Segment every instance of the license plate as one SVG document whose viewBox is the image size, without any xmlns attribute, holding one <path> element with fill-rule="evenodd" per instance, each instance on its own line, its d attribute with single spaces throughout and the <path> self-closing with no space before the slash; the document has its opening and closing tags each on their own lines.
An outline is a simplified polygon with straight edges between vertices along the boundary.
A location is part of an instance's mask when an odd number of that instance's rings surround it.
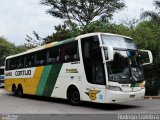
<svg viewBox="0 0 160 120">
<path fill-rule="evenodd" d="M 136 96 L 134 95 L 130 95 L 130 98 L 134 98 Z"/>
</svg>

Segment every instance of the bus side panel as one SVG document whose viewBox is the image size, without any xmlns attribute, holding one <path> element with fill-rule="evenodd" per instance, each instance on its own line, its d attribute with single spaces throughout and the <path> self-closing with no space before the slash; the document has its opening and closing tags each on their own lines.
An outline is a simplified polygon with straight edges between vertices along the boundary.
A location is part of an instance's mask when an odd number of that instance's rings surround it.
<svg viewBox="0 0 160 120">
<path fill-rule="evenodd" d="M 52 67 L 52 65 L 47 65 L 49 66 L 45 66 L 42 73 L 41 77 L 38 84 L 37 85 L 36 93 L 35 94 L 39 96 L 42 96 L 46 83 L 50 72 Z"/>
<path fill-rule="evenodd" d="M 75 62 L 71 63 L 64 63 L 62 67 L 58 77 L 57 80 L 57 81 L 52 92 L 51 98 L 52 97 L 62 98 L 66 99 L 67 97 L 67 89 L 68 89 L 70 85 L 74 85 L 79 91 L 81 95 L 81 82 L 82 82 L 80 78 L 82 72 L 81 70 L 81 66 L 79 61 L 76 62 L 74 63 Z"/>
<path fill-rule="evenodd" d="M 5 79 L 5 90 L 9 92 L 12 92 L 12 87 L 14 79 Z"/>
<path fill-rule="evenodd" d="M 38 84 L 42 73 L 44 67 L 43 66 L 41 67 L 37 67 L 34 72 L 33 77 L 28 77 L 28 79 L 25 75 L 25 78 L 11 78 L 5 79 L 5 90 L 9 92 L 12 92 L 12 87 L 14 83 L 16 85 L 16 89 L 20 83 L 23 89 L 23 93 L 26 94 L 28 94 L 35 95 Z"/>
<path fill-rule="evenodd" d="M 50 97 L 54 87 L 57 80 L 58 74 L 59 76 L 59 71 L 61 70 L 62 64 L 57 64 L 53 65 L 50 65 L 44 66 L 43 70 L 40 74 L 39 72 L 40 77 L 37 79 L 39 79 L 37 84 L 35 88 L 35 92 L 34 90 L 35 95 L 41 96 L 45 96 Z"/>
<path fill-rule="evenodd" d="M 34 74 L 33 78 L 26 82 L 29 82 L 27 83 L 29 87 L 27 92 L 26 90 L 27 95 L 28 94 L 35 95 L 36 93 L 37 88 L 41 77 L 42 73 L 44 69 L 44 66 L 40 66 L 42 67 L 37 67 Z"/>
<path fill-rule="evenodd" d="M 42 96 L 43 95 L 44 96 L 51 97 L 51 95 L 57 81 L 57 79 L 59 75 L 59 73 L 62 67 L 62 64 L 54 64 L 56 65 L 52 65 L 52 67 L 50 71 L 49 75 L 44 88 Z"/>
<path fill-rule="evenodd" d="M 17 89 L 18 85 L 19 84 L 20 84 L 24 86 L 25 80 L 25 79 L 16 78 L 12 79 L 14 78 L 10 79 L 12 78 L 8 79 L 5 79 L 5 90 L 9 92 L 12 92 L 12 86 L 15 85 Z"/>
</svg>

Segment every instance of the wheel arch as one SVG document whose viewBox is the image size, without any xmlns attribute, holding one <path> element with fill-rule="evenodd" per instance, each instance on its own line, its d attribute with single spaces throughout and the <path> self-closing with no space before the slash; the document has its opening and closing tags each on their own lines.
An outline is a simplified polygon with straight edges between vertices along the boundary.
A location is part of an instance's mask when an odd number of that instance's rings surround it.
<svg viewBox="0 0 160 120">
<path fill-rule="evenodd" d="M 21 84 L 20 82 L 17 87 L 18 88 L 22 88 L 23 89 L 22 85 Z"/>
<path fill-rule="evenodd" d="M 14 82 L 12 85 L 12 91 L 13 93 L 16 88 L 16 84 Z"/>
</svg>

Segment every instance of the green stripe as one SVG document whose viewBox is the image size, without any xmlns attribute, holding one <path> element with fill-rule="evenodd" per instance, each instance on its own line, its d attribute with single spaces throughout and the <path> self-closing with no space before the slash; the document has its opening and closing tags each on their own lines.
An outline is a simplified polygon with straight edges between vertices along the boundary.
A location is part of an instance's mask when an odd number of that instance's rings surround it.
<svg viewBox="0 0 160 120">
<path fill-rule="evenodd" d="M 42 75 L 39 82 L 36 92 L 36 95 L 42 95 L 44 90 L 44 88 L 46 84 L 48 77 L 52 67 L 52 65 L 48 65 L 50 66 L 45 66 L 43 70 Z"/>
<path fill-rule="evenodd" d="M 44 96 L 50 97 L 54 88 L 56 82 L 59 75 L 60 69 L 61 71 L 62 64 L 55 64 L 57 65 L 53 65 L 49 74 L 49 76 L 46 83 L 43 93 L 43 97 Z"/>
</svg>

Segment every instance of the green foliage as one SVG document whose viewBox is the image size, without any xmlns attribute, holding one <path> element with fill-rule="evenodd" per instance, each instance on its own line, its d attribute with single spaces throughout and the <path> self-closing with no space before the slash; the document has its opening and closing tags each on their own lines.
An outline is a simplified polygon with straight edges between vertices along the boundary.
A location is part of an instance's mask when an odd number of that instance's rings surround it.
<svg viewBox="0 0 160 120">
<path fill-rule="evenodd" d="M 120 34 L 124 35 L 129 36 L 131 35 L 131 31 L 130 28 L 123 25 L 119 25 L 106 23 L 100 20 L 100 21 L 91 22 L 90 24 L 83 26 L 79 27 L 75 25 L 74 24 L 74 28 L 73 26 L 69 26 L 69 25 L 65 23 L 66 24 L 55 26 L 55 28 L 56 32 L 49 36 L 48 36 L 45 38 L 44 39 L 46 43 L 50 43 L 51 42 L 64 40 L 72 37 L 76 37 L 76 36 L 88 33 L 95 32 L 105 32 L 109 33 Z"/>
<path fill-rule="evenodd" d="M 159 22 L 160 22 L 160 1 L 159 0 L 155 0 L 154 3 L 156 11 L 146 11 L 141 14 L 141 18 L 143 19 L 146 18 L 150 18 L 150 20 L 154 21 L 152 20 Z"/>
<path fill-rule="evenodd" d="M 15 51 L 13 46 L 14 45 L 6 41 L 7 40 L 1 37 L 0 40 L 0 54 L 1 52 L 0 57 L 0 66 L 4 65 L 4 63 L 5 57 L 9 55 L 14 53 Z"/>
<path fill-rule="evenodd" d="M 45 40 L 39 36 L 39 34 L 37 32 L 33 31 L 33 33 L 31 34 L 33 34 L 35 38 L 30 37 L 32 36 L 26 35 L 25 41 L 26 39 L 27 43 L 25 43 L 25 46 L 28 48 L 33 48 L 46 44 Z"/>
<path fill-rule="evenodd" d="M 136 42 L 138 46 L 138 48 L 145 49 L 147 49 L 151 51 L 153 55 L 154 61 L 152 65 L 146 66 L 144 68 L 145 78 L 147 81 L 147 94 L 148 94 L 156 95 L 158 93 L 154 92 L 157 91 L 158 87 L 157 80 L 159 80 L 160 78 L 160 67 L 159 69 L 160 63 L 160 31 L 160 24 L 158 22 L 154 21 L 146 21 L 139 23 L 137 27 L 133 30 L 132 35 L 132 36 Z M 156 84 L 156 88 L 155 86 Z"/>
<path fill-rule="evenodd" d="M 75 27 L 71 26 L 73 27 L 70 26 L 66 23 L 65 23 L 62 25 L 55 26 L 55 28 L 56 32 L 51 35 L 46 37 L 45 39 L 44 37 L 45 43 L 48 43 L 56 41 L 61 41 L 66 39 L 71 38 L 75 36 L 80 35 L 80 31 L 76 25 L 73 26 Z"/>
<path fill-rule="evenodd" d="M 144 68 L 145 78 L 147 81 L 147 85 L 146 83 L 147 90 L 146 94 L 149 95 L 155 95 L 159 94 L 157 92 L 160 87 L 160 81 L 159 83 L 160 77 L 160 41 L 160 1 L 156 0 L 154 2 L 155 7 L 155 11 L 146 11 L 142 13 L 141 18 L 150 18 L 150 21 L 145 21 L 139 24 L 134 33 L 134 38 L 136 39 L 139 46 L 144 49 L 148 49 L 152 51 L 153 56 L 154 60 L 154 62 L 152 66 L 148 66 Z"/>
<path fill-rule="evenodd" d="M 7 56 L 22 52 L 26 50 L 27 49 L 23 46 L 16 46 L 13 44 L 7 41 L 5 38 L 1 37 L 0 38 L 0 66 L 3 66 L 5 61 L 5 59 Z"/>
<path fill-rule="evenodd" d="M 41 3 L 42 4 L 50 7 L 50 9 L 46 12 L 48 13 L 55 17 L 69 21 L 70 25 L 71 24 L 75 22 L 76 22 L 81 25 L 86 25 L 90 23 L 92 21 L 96 19 L 96 20 L 100 19 L 104 21 L 107 21 L 111 19 L 113 15 L 113 13 L 120 10 L 125 7 L 125 3 L 124 5 L 123 0 L 42 0 Z"/>
</svg>

